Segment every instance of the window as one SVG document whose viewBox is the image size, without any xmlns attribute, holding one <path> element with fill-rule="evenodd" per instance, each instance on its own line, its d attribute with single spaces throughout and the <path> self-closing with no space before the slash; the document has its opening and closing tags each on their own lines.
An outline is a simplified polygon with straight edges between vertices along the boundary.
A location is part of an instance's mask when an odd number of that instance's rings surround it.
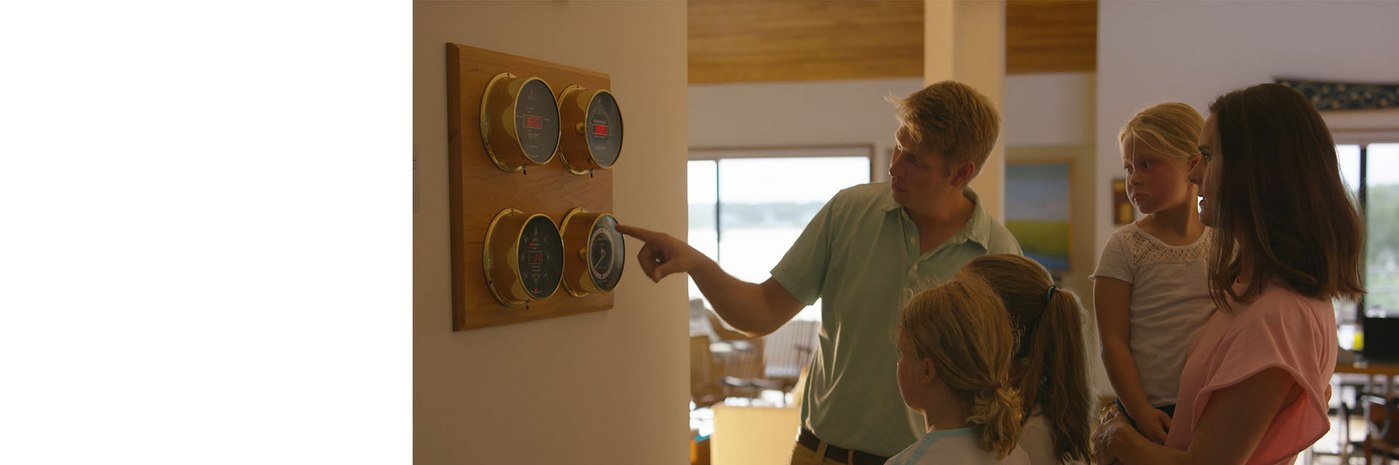
<svg viewBox="0 0 1399 465">
<path fill-rule="evenodd" d="M 1399 317 L 1399 143 L 1371 143 L 1338 146 L 1343 178 L 1359 202 L 1365 219 L 1366 229 L 1365 272 L 1364 276 L 1367 295 L 1361 300 L 1365 315 L 1372 317 Z"/>
<path fill-rule="evenodd" d="M 689 243 L 698 250 L 716 260 L 724 270 L 741 280 L 760 283 L 768 279 L 771 271 L 821 207 L 841 189 L 870 181 L 872 147 L 831 147 L 827 148 L 765 150 L 693 150 L 688 165 Z M 796 320 L 820 320 L 820 301 L 797 315 Z M 692 279 L 689 290 L 690 299 L 704 299 Z"/>
</svg>

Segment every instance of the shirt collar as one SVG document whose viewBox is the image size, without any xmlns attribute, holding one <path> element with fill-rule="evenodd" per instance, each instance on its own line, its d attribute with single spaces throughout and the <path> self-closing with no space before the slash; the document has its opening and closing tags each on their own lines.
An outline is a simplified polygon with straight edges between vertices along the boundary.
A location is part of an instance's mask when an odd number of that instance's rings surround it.
<svg viewBox="0 0 1399 465">
<path fill-rule="evenodd" d="M 958 242 L 971 241 L 980 245 L 984 248 L 988 247 L 990 238 L 992 218 L 982 205 L 977 194 L 969 187 L 964 187 L 963 194 L 974 204 L 974 211 L 962 229 L 952 236 L 951 241 Z M 884 213 L 897 212 L 903 212 L 903 207 L 894 200 L 892 194 L 886 196 L 880 208 Z"/>
</svg>

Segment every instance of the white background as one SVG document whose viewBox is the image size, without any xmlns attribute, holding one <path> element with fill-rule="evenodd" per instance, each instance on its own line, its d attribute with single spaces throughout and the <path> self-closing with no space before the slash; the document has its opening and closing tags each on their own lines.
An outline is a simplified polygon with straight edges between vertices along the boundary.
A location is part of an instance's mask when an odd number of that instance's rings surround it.
<svg viewBox="0 0 1399 465">
<path fill-rule="evenodd" d="M 142 464 L 405 463 L 411 460 L 411 327 L 410 3 L 406 2 L 115 2 L 6 2 L 0 9 L 0 397 L 0 464 Z"/>
</svg>

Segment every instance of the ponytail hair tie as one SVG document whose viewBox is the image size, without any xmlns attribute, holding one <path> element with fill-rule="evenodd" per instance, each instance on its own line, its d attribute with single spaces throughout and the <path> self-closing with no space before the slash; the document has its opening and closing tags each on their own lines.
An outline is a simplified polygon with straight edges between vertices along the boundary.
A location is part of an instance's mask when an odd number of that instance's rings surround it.
<svg viewBox="0 0 1399 465">
<path fill-rule="evenodd" d="M 1045 305 L 1049 304 L 1052 299 L 1053 294 L 1057 288 L 1055 285 L 1051 284 L 1047 289 L 1044 295 L 1043 302 Z"/>
</svg>

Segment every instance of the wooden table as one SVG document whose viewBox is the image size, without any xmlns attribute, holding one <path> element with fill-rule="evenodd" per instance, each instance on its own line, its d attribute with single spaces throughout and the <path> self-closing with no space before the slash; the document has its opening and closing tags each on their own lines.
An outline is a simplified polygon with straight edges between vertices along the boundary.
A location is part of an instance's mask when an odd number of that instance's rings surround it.
<svg viewBox="0 0 1399 465">
<path fill-rule="evenodd" d="M 1383 376 L 1384 393 L 1386 397 L 1392 396 L 1393 382 L 1394 378 L 1399 375 L 1399 361 L 1385 361 L 1367 360 L 1359 356 L 1352 363 L 1338 363 L 1335 370 L 1335 375 L 1348 374 L 1368 375 L 1369 381 L 1373 381 L 1374 377 Z M 1371 385 L 1367 383 L 1367 390 Z"/>
</svg>

